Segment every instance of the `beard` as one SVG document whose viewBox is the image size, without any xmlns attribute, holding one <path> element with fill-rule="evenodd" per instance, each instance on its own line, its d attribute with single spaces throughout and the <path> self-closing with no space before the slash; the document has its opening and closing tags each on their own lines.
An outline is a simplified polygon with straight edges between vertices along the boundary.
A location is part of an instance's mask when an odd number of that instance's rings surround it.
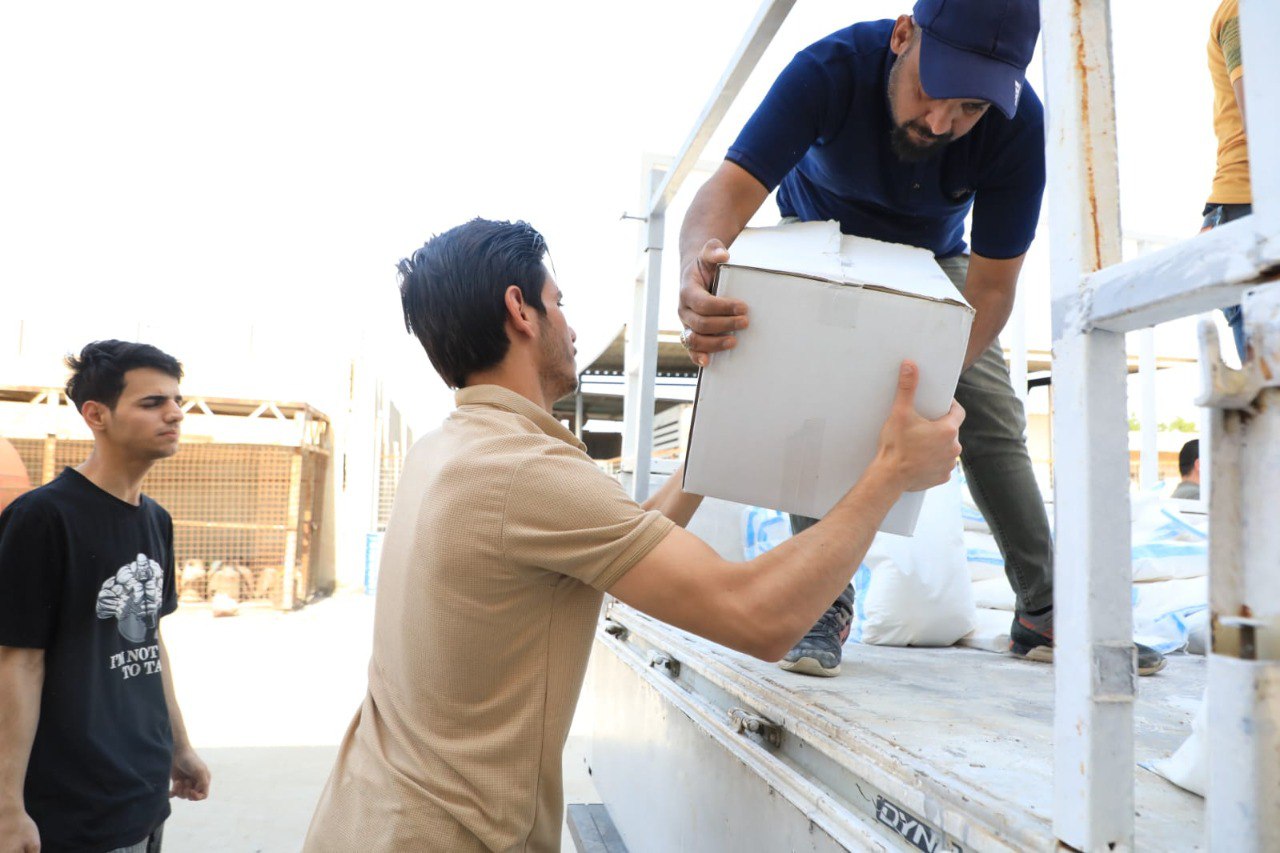
<svg viewBox="0 0 1280 853">
<path fill-rule="evenodd" d="M 890 133 L 890 147 L 897 158 L 904 163 L 914 163 L 923 162 L 937 156 L 954 137 L 952 133 L 937 135 L 933 134 L 916 119 L 900 124 L 895 124 Z M 926 141 L 917 141 L 911 134 L 912 130 Z"/>
<path fill-rule="evenodd" d="M 577 390 L 579 385 L 573 344 L 553 338 L 544 327 L 540 336 L 541 364 L 539 372 L 542 386 L 552 392 L 553 399 L 558 400 Z"/>
<path fill-rule="evenodd" d="M 924 162 L 938 155 L 946 145 L 952 141 L 954 134 L 949 132 L 941 135 L 934 135 L 925 124 L 917 118 L 899 123 L 897 117 L 897 99 L 895 95 L 899 87 L 899 77 L 902 72 L 903 64 L 910 52 L 918 48 L 914 45 L 893 64 L 888 74 L 887 91 L 892 127 L 889 141 L 892 152 L 903 163 L 913 163 Z M 924 142 L 917 141 L 911 134 L 912 129 Z"/>
</svg>

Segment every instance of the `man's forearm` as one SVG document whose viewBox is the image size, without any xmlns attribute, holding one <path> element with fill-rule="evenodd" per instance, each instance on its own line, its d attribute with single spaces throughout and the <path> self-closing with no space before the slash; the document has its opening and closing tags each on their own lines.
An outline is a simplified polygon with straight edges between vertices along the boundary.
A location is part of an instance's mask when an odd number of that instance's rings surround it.
<svg viewBox="0 0 1280 853">
<path fill-rule="evenodd" d="M 38 724 L 44 676 L 44 650 L 7 647 L 0 646 L 0 806 L 22 803 L 25 779 L 31 750 Z"/>
<path fill-rule="evenodd" d="M 755 574 L 750 593 L 759 608 L 781 621 L 781 633 L 798 638 L 813 625 L 846 586 L 867 552 L 885 516 L 902 494 L 902 488 L 885 468 L 874 461 L 858 482 L 819 523 L 786 541 L 752 562 Z M 815 597 L 814 590 L 821 590 L 822 594 Z"/>
<path fill-rule="evenodd" d="M 685 527 L 702 502 L 703 496 L 686 493 L 681 488 L 685 466 L 681 465 L 663 484 L 660 489 L 648 498 L 641 506 L 646 510 L 657 510 L 680 526 Z"/>
<path fill-rule="evenodd" d="M 707 241 L 717 238 L 728 248 L 747 225 L 768 195 L 768 190 L 737 165 L 726 161 L 695 195 L 682 222 L 679 243 L 681 271 L 697 260 Z"/>
<path fill-rule="evenodd" d="M 964 368 L 970 367 L 995 340 L 1006 324 L 1012 312 L 1015 300 L 1017 282 L 1026 254 L 1007 259 L 993 259 L 974 254 L 970 257 L 963 294 L 976 313 L 965 355 Z"/>
<path fill-rule="evenodd" d="M 692 203 L 682 223 L 679 244 L 681 270 L 696 262 L 705 244 L 712 239 L 719 239 L 726 247 L 730 246 L 746 225 L 738 224 L 730 213 L 728 205 L 717 199 L 719 195 L 713 188 L 704 185 Z"/>
<path fill-rule="evenodd" d="M 976 312 L 965 355 L 964 368 L 970 367 L 995 340 L 1006 324 L 1012 312 L 1014 297 L 1012 293 L 1008 294 L 991 292 L 969 299 Z"/>
</svg>

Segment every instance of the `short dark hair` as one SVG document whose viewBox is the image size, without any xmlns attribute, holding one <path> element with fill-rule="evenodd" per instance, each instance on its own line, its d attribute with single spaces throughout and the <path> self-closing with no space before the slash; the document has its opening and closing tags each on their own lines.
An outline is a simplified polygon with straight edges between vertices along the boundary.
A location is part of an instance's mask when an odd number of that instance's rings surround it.
<svg viewBox="0 0 1280 853">
<path fill-rule="evenodd" d="M 543 263 L 548 248 L 542 235 L 526 222 L 493 221 L 477 218 L 431 238 L 409 257 L 398 262 L 402 308 L 407 330 L 417 336 L 437 372 L 452 389 L 465 386 L 469 374 L 495 366 L 506 356 L 509 346 L 505 328 L 504 294 L 511 285 L 519 286 L 525 302 L 545 316 L 542 292 L 548 275 Z"/>
<path fill-rule="evenodd" d="M 130 370 L 141 368 L 156 369 L 178 380 L 182 380 L 183 368 L 178 360 L 150 344 L 114 340 L 93 341 L 84 347 L 79 356 L 68 355 L 64 363 L 73 372 L 64 389 L 79 411 L 87 400 L 99 402 L 114 410 L 125 385 L 125 374 Z"/>
<path fill-rule="evenodd" d="M 1194 467 L 1195 463 L 1199 458 L 1199 439 L 1194 439 L 1185 443 L 1181 449 L 1179 455 L 1179 467 L 1180 475 L 1185 477 L 1191 473 Z"/>
</svg>

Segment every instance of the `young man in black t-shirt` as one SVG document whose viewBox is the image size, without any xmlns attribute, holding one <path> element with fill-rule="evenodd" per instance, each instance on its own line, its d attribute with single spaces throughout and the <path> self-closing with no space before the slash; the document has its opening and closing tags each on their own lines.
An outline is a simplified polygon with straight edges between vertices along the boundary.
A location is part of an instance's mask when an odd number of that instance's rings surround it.
<svg viewBox="0 0 1280 853">
<path fill-rule="evenodd" d="M 177 360 L 149 345 L 105 340 L 87 345 L 78 357 L 67 358 L 72 372 L 66 391 L 94 434 L 94 447 L 87 461 L 17 499 L 0 516 L 0 851 L 62 851 L 152 853 L 159 850 L 163 823 L 170 814 L 169 797 L 204 800 L 210 784 L 210 772 L 190 745 L 176 700 L 159 620 L 176 609 L 172 521 L 165 510 L 141 493 L 141 482 L 154 463 L 177 452 L 182 414 L 178 384 L 183 372 Z"/>
</svg>

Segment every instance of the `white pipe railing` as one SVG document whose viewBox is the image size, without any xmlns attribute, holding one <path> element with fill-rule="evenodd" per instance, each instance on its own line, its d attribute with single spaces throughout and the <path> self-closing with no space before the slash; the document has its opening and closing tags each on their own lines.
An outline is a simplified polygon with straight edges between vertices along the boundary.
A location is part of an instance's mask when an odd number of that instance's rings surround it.
<svg viewBox="0 0 1280 853">
<path fill-rule="evenodd" d="M 687 177 L 696 167 L 703 151 L 793 6 L 796 0 L 764 0 L 693 128 L 670 169 L 650 171 L 643 219 L 646 224 L 642 245 L 645 264 L 637 278 L 633 307 L 633 321 L 628 326 L 624 371 L 628 380 L 624 411 L 623 468 L 632 474 L 631 493 L 635 500 L 642 501 L 648 497 L 652 452 L 653 386 L 656 375 L 658 319 L 661 285 L 661 262 L 664 239 L 666 210 Z"/>
<path fill-rule="evenodd" d="M 1054 422 L 1055 458 L 1088 461 L 1059 467 L 1055 475 L 1056 545 L 1056 662 L 1054 828 L 1060 840 L 1080 850 L 1132 850 L 1134 841 L 1133 666 L 1131 640 L 1127 458 L 1111 435 L 1124 435 L 1123 333 L 1237 302 L 1248 288 L 1280 277 L 1280 53 L 1272 49 L 1280 35 L 1280 5 L 1244 0 L 1241 11 L 1248 82 L 1246 96 L 1255 214 L 1130 263 L 1116 264 L 1119 210 L 1108 0 L 1041 0 L 1048 103 L 1055 104 L 1048 127 L 1051 212 L 1055 399 Z M 1268 342 L 1236 373 L 1221 366 L 1213 322 L 1202 323 L 1202 364 L 1215 365 L 1203 402 L 1212 407 L 1210 434 L 1215 465 L 1210 529 L 1213 642 L 1209 664 L 1209 780 L 1207 832 L 1211 849 L 1280 850 L 1280 631 L 1280 536 L 1275 535 L 1274 502 L 1280 488 L 1280 427 L 1274 363 L 1280 359 L 1280 299 L 1270 287 L 1249 322 L 1251 333 Z"/>
</svg>

